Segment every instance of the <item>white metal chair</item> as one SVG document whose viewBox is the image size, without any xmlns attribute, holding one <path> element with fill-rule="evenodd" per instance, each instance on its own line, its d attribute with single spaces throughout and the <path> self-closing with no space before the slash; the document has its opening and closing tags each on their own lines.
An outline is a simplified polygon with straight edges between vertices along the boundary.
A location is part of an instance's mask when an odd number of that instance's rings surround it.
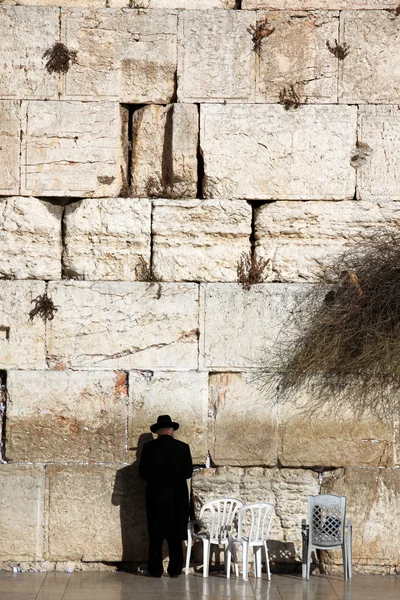
<svg viewBox="0 0 400 600">
<path fill-rule="evenodd" d="M 188 536 L 186 560 L 186 574 L 189 574 L 189 569 L 192 545 L 194 541 L 203 541 L 203 577 L 208 577 L 209 572 L 210 552 L 211 544 L 224 545 L 225 555 L 225 568 L 227 564 L 227 547 L 234 522 L 238 509 L 244 505 L 240 500 L 233 498 L 219 498 L 208 502 L 203 505 L 200 512 L 199 520 L 190 521 L 188 524 Z M 194 526 L 198 524 L 205 529 L 196 534 L 194 531 Z"/>
<path fill-rule="evenodd" d="M 230 576 L 231 557 L 233 553 L 236 575 L 239 577 L 236 546 L 241 545 L 243 549 L 243 580 L 248 581 L 248 557 L 249 547 L 253 548 L 255 563 L 255 573 L 256 577 L 262 577 L 262 549 L 264 549 L 268 581 L 270 578 L 269 557 L 268 553 L 267 542 L 274 513 L 274 505 L 269 503 L 253 503 L 242 506 L 239 510 L 238 515 L 238 532 L 236 537 L 230 536 L 230 541 L 227 552 L 227 578 L 231 577 Z"/>
<path fill-rule="evenodd" d="M 352 577 L 352 523 L 350 519 L 346 525 L 346 497 L 332 494 L 323 494 L 315 496 L 308 496 L 308 510 L 309 522 L 308 526 L 303 520 L 302 528 L 303 546 L 302 569 L 302 577 L 309 580 L 311 563 L 311 554 L 313 548 L 327 550 L 341 549 L 343 558 L 344 574 L 345 580 Z"/>
</svg>

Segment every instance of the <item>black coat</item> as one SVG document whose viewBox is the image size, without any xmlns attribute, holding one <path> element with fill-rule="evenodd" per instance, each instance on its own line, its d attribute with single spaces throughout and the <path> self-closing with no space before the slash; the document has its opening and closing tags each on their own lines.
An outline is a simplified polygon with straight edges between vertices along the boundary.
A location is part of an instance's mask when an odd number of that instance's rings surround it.
<svg viewBox="0 0 400 600">
<path fill-rule="evenodd" d="M 186 480 L 192 477 L 193 465 L 189 445 L 175 439 L 169 435 L 165 434 L 147 443 L 143 447 L 139 469 L 139 474 L 142 478 L 147 479 L 146 494 L 146 503 L 148 530 L 150 536 L 160 536 L 167 538 L 178 535 L 182 540 L 187 538 L 187 525 L 189 517 L 189 494 Z"/>
</svg>

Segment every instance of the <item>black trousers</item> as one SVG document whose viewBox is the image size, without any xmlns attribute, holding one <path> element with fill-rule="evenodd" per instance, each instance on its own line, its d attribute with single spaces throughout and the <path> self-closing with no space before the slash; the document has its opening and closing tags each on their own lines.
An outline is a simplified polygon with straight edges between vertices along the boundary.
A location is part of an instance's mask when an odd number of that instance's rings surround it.
<svg viewBox="0 0 400 600">
<path fill-rule="evenodd" d="M 163 572 L 162 555 L 163 537 L 152 534 L 149 539 L 149 552 L 148 571 L 151 576 L 160 576 Z M 183 566 L 183 556 L 182 541 L 179 536 L 174 536 L 167 538 L 169 553 L 169 563 L 167 571 L 170 576 L 173 576 L 181 574 Z"/>
</svg>

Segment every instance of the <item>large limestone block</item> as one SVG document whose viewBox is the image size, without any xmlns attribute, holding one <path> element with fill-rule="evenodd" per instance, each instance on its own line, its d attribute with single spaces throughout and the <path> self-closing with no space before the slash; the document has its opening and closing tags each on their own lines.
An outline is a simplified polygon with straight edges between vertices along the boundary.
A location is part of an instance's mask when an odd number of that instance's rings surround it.
<svg viewBox="0 0 400 600">
<path fill-rule="evenodd" d="M 398 5 L 398 0 L 242 0 L 242 9 L 264 9 L 287 10 L 339 10 L 376 9 L 395 9 Z"/>
<path fill-rule="evenodd" d="M 123 135 L 127 127 L 127 110 L 120 107 L 118 103 L 76 102 L 31 102 L 22 102 L 22 109 L 24 117 L 22 147 L 22 195 L 57 196 L 72 196 L 97 197 L 118 195 L 123 182 L 123 173 L 125 169 L 127 135 Z"/>
<path fill-rule="evenodd" d="M 377 468 L 373 469 L 351 468 L 345 468 L 324 474 L 321 492 L 347 496 L 347 517 L 353 521 L 353 563 L 357 564 L 372 565 L 397 566 L 400 561 L 400 547 L 393 541 L 399 538 L 400 532 L 400 470 L 396 468 Z"/>
<path fill-rule="evenodd" d="M 198 110 L 195 105 L 173 104 L 166 106 L 146 106 L 134 112 L 132 123 L 133 146 L 132 153 L 131 192 L 133 196 L 178 198 L 195 197 L 197 190 L 197 178 Z"/>
<path fill-rule="evenodd" d="M 0 281 L 0 369 L 46 369 L 45 334 L 45 325 L 43 320 L 39 315 L 30 317 L 30 313 L 35 307 L 35 299 L 45 294 L 45 283 L 30 281 Z"/>
<path fill-rule="evenodd" d="M 133 9 L 134 8 L 182 9 L 190 10 L 197 9 L 230 9 L 235 8 L 236 0 L 131 0 Z"/>
<path fill-rule="evenodd" d="M 11 560 L 16 561 L 35 560 L 43 558 L 43 508 L 44 486 L 44 466 L 22 465 L 14 465 L 0 464 L 0 480 L 1 484 L 0 507 L 0 526 L 2 542 L 0 546 L 0 560 L 5 561 Z"/>
<path fill-rule="evenodd" d="M 242 253 L 250 251 L 250 243 L 252 212 L 250 205 L 242 201 L 204 200 L 176 201 L 154 201 L 152 226 L 153 240 L 153 260 L 156 273 L 165 281 L 237 281 L 237 263 Z"/>
<path fill-rule="evenodd" d="M 329 51 L 326 45 L 327 40 L 332 41 L 338 39 L 339 23 L 339 13 L 331 10 L 316 12 L 271 11 L 257 13 L 257 18 L 261 20 L 267 16 L 270 27 L 274 29 L 273 33 L 262 41 L 257 64 L 257 102 L 279 102 L 280 93 L 286 88 L 293 85 L 302 102 L 315 103 L 337 103 L 338 61 Z"/>
<path fill-rule="evenodd" d="M 1 100 L 0 103 L 0 194 L 6 195 L 19 193 L 19 165 L 20 143 L 20 102 L 15 101 Z"/>
<path fill-rule="evenodd" d="M 119 198 L 102 198 L 85 200 L 68 205 L 65 210 L 64 223 L 64 246 L 63 263 L 64 271 L 76 279 L 99 280 L 137 280 L 136 270 L 141 256 L 148 265 L 150 258 L 150 237 L 151 203 L 145 199 Z"/>
<path fill-rule="evenodd" d="M 393 417 L 378 416 L 369 409 L 367 396 L 361 400 L 357 390 L 359 383 L 354 379 L 347 382 L 347 385 L 330 386 L 314 379 L 307 385 L 279 394 L 279 422 L 278 431 L 279 445 L 278 456 L 281 464 L 285 466 L 312 466 L 319 465 L 328 467 L 351 466 L 392 466 L 394 462 L 394 428 Z"/>
<path fill-rule="evenodd" d="M 273 367 L 276 356 L 275 350 L 279 343 L 285 343 L 290 332 L 287 321 L 291 313 L 309 289 L 309 285 L 288 284 L 256 284 L 248 291 L 238 284 L 206 284 L 204 292 L 204 321 L 202 333 L 205 366 L 220 370 L 253 368 L 261 365 Z"/>
<path fill-rule="evenodd" d="M 49 560 L 115 561 L 121 560 L 123 551 L 122 545 L 119 507 L 112 502 L 118 466 L 93 465 L 87 466 L 63 466 L 49 465 L 46 470 L 47 511 L 47 534 L 45 558 Z"/>
<path fill-rule="evenodd" d="M 367 11 L 359 11 L 349 10 L 341 13 L 340 36 L 340 43 L 347 43 L 350 49 L 348 56 L 340 62 L 339 81 L 339 101 L 343 103 L 398 103 L 400 99 L 400 75 L 398 71 L 396 57 L 400 49 L 399 19 L 393 12 L 385 10 Z"/>
<path fill-rule="evenodd" d="M 375 202 L 380 200 L 387 201 L 400 199 L 400 177 L 399 173 L 400 161 L 400 150 L 399 146 L 400 136 L 400 113 L 397 106 L 364 106 L 359 108 L 359 118 L 358 135 L 359 143 L 366 144 L 365 158 L 361 162 L 357 171 L 357 196 L 361 199 Z"/>
<path fill-rule="evenodd" d="M 254 102 L 255 80 L 255 56 L 251 36 L 247 30 L 254 21 L 254 16 L 250 13 L 228 10 L 230 11 L 217 11 L 210 13 L 202 11 L 184 11 L 179 17 L 178 90 L 178 98 L 180 102 L 209 102 L 226 100 L 232 102 Z"/>
<path fill-rule="evenodd" d="M 283 562 L 301 555 L 301 520 L 307 517 L 307 496 L 318 494 L 318 477 L 316 473 L 305 469 L 283 469 L 254 467 L 250 468 L 230 467 L 222 467 L 215 469 L 204 469 L 194 475 L 192 482 L 195 511 L 197 517 L 202 503 L 220 497 L 232 497 L 241 499 L 245 503 L 260 502 L 272 502 L 275 506 L 275 516 L 272 523 L 269 545 L 271 544 L 270 558 L 275 562 Z"/>
<path fill-rule="evenodd" d="M 59 309 L 54 318 L 47 325 L 49 359 L 51 364 L 60 363 L 66 367 L 90 367 L 110 369 L 150 369 L 177 368 L 181 370 L 197 368 L 198 352 L 198 290 L 195 284 L 154 284 L 134 282 L 72 282 L 49 283 L 49 291 L 54 303 Z"/>
<path fill-rule="evenodd" d="M 318 281 L 324 268 L 329 266 L 347 247 L 356 245 L 366 239 L 374 229 L 387 228 L 397 228 L 400 217 L 400 207 L 397 203 L 352 201 L 332 202 L 319 202 L 313 201 L 305 202 L 280 201 L 266 204 L 256 209 L 255 220 L 256 257 L 270 260 L 265 271 L 265 280 L 285 282 L 308 281 Z"/>
<path fill-rule="evenodd" d="M 61 226 L 62 208 L 40 200 L 36 198 L 16 197 L 0 199 L 0 277 L 11 279 L 43 279 L 48 280 L 61 278 L 61 253 L 62 249 Z"/>
<path fill-rule="evenodd" d="M 57 73 L 49 73 L 46 68 L 47 57 L 42 56 L 59 40 L 59 9 L 40 6 L 27 8 L 18 6 L 13 7 L 0 6 L 0 29 L 2 41 L 2 67 L 0 73 L 0 92 L 2 98 L 19 98 L 58 99 L 58 83 L 59 77 Z"/>
<path fill-rule="evenodd" d="M 9 398 L 7 405 L 7 458 L 12 461 L 55 462 L 83 462 L 87 461 L 108 462 L 121 462 L 126 460 L 126 441 L 125 437 L 127 406 L 127 375 L 121 372 L 65 371 L 11 371 L 8 376 L 7 383 Z"/>
<path fill-rule="evenodd" d="M 77 61 L 66 74 L 65 94 L 67 98 L 85 100 L 102 98 L 134 104 L 149 103 L 165 104 L 171 101 L 175 92 L 177 21 L 176 13 L 167 10 L 151 11 L 113 8 L 101 9 L 63 10 L 61 18 L 63 39 L 65 44 L 69 49 L 77 52 Z"/>
<path fill-rule="evenodd" d="M 281 105 L 202 105 L 201 110 L 201 148 L 204 158 L 205 176 L 204 181 L 206 197 L 299 200 L 303 199 L 328 200 L 352 199 L 355 191 L 355 172 L 350 163 L 356 141 L 356 130 L 357 108 L 352 106 L 305 106 L 299 109 L 286 111 Z"/>
<path fill-rule="evenodd" d="M 253 373 L 211 373 L 209 380 L 209 440 L 208 445 L 215 464 L 220 465 L 258 465 L 275 466 L 277 461 L 277 407 L 276 398 L 268 397 L 259 387 Z"/>
<path fill-rule="evenodd" d="M 147 372 L 130 372 L 130 383 L 129 390 L 132 409 L 129 420 L 129 447 L 137 447 L 140 437 L 150 433 L 149 426 L 156 422 L 158 414 L 169 414 L 173 420 L 181 425 L 175 436 L 190 445 L 193 461 L 197 463 L 204 463 L 207 455 L 207 428 L 208 378 L 206 372 L 193 372 L 159 372 L 155 373 Z"/>
</svg>

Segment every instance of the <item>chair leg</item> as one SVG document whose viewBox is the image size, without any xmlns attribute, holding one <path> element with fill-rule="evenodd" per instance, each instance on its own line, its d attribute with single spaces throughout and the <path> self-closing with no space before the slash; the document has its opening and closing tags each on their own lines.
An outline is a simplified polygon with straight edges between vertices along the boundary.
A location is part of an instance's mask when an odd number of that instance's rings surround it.
<svg viewBox="0 0 400 600">
<path fill-rule="evenodd" d="M 351 532 L 347 541 L 347 560 L 348 574 L 348 578 L 351 579 L 352 577 L 352 545 Z"/>
<path fill-rule="evenodd" d="M 264 543 L 265 559 L 266 564 L 267 578 L 269 582 L 271 579 L 270 569 L 269 560 L 269 555 L 268 550 L 267 543 L 266 540 Z"/>
<path fill-rule="evenodd" d="M 225 560 L 226 576 L 228 580 L 230 578 L 231 570 L 231 569 L 232 548 L 230 543 L 228 543 L 227 547 L 226 545 Z"/>
<path fill-rule="evenodd" d="M 256 577 L 261 579 L 262 575 L 262 554 L 261 556 L 262 547 L 260 546 L 255 548 L 256 566 L 257 568 L 256 573 Z"/>
<path fill-rule="evenodd" d="M 185 573 L 189 575 L 190 566 L 190 562 L 192 545 L 193 541 L 192 540 L 192 536 L 190 531 L 188 531 L 187 549 L 186 552 L 186 564 Z"/>
<path fill-rule="evenodd" d="M 348 566 L 347 547 L 347 543 L 345 540 L 342 545 L 342 556 L 343 562 L 344 578 L 345 582 L 348 578 Z"/>
<path fill-rule="evenodd" d="M 244 581 L 248 581 L 248 542 L 244 541 L 242 542 L 243 550 L 243 579 Z"/>
<path fill-rule="evenodd" d="M 210 550 L 210 541 L 207 539 L 203 539 L 203 576 L 204 578 L 208 577 L 209 573 Z"/>
<path fill-rule="evenodd" d="M 308 545 L 308 539 L 307 532 L 303 529 L 302 536 L 302 578 L 305 579 L 307 578 L 307 567 Z"/>
<path fill-rule="evenodd" d="M 306 572 L 306 578 L 308 581 L 310 577 L 311 561 L 312 546 L 313 545 L 309 544 L 307 549 L 307 553 Z"/>
<path fill-rule="evenodd" d="M 237 551 L 236 544 L 233 544 L 232 550 L 233 554 L 234 565 L 235 569 L 235 575 L 238 579 L 239 575 L 239 568 L 237 555 Z"/>
</svg>

